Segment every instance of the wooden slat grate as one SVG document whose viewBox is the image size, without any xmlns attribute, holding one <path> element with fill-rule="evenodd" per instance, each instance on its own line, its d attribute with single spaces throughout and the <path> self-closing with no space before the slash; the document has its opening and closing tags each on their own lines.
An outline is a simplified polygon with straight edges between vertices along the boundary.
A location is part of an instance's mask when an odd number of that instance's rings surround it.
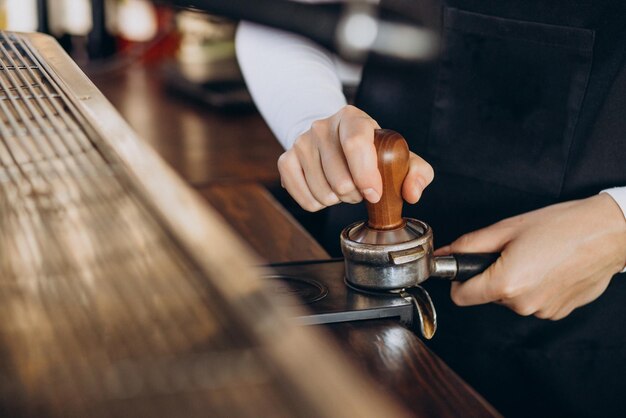
<svg viewBox="0 0 626 418">
<path fill-rule="evenodd" d="M 38 34 L 0 33 L 0 416 L 69 416 L 354 417 L 402 417 L 405 412 L 348 365 L 335 346 L 316 331 L 295 327 L 255 275 L 253 256 L 203 203 L 130 131 L 112 107 L 51 38 Z"/>
<path fill-rule="evenodd" d="M 288 401 L 288 390 L 278 383 L 251 340 L 210 301 L 215 300 L 184 252 L 175 244 L 146 204 L 127 185 L 123 171 L 107 160 L 98 149 L 78 109 L 40 63 L 37 52 L 20 35 L 0 34 L 0 365 L 0 409 L 22 416 L 89 414 L 124 415 L 130 411 L 175 416 L 204 415 L 210 410 L 212 416 L 258 416 L 258 410 L 272 411 L 272 416 L 295 416 L 299 413 Z"/>
</svg>

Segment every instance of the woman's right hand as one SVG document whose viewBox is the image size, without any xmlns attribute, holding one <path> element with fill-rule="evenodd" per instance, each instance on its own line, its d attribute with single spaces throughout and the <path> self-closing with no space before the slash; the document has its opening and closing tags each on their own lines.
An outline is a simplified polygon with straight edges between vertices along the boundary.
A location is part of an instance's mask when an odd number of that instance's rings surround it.
<svg viewBox="0 0 626 418">
<path fill-rule="evenodd" d="M 371 203 L 377 203 L 382 193 L 382 181 L 377 165 L 377 157 L 374 142 L 374 131 L 381 128 L 377 122 L 364 112 L 353 106 L 345 106 L 340 111 L 328 118 L 315 121 L 309 130 L 298 137 L 292 147 L 280 156 L 278 164 L 282 185 L 304 209 L 313 212 L 341 202 L 358 203 L 364 198 Z M 434 175 L 432 167 L 422 158 L 411 152 L 409 170 L 403 184 L 402 193 L 404 199 L 410 203 L 416 203 L 424 190 L 433 179 Z"/>
</svg>

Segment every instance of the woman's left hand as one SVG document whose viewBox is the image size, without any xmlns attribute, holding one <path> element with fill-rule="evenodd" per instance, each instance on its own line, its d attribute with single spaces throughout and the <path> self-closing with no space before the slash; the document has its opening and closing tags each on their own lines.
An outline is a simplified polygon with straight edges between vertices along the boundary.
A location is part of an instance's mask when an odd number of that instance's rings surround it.
<svg viewBox="0 0 626 418">
<path fill-rule="evenodd" d="M 486 228 L 464 235 L 450 245 L 438 250 L 436 254 L 487 252 L 501 252 L 501 257 L 483 273 L 463 283 L 453 283 L 451 293 L 452 300 L 459 306 L 477 305 L 492 302 L 503 304 L 521 315 L 556 320 L 566 317 L 575 309 L 593 301 L 604 292 L 613 276 L 626 266 L 626 221 L 619 207 L 609 195 L 601 194 L 587 199 L 558 204 L 504 220 Z"/>
</svg>

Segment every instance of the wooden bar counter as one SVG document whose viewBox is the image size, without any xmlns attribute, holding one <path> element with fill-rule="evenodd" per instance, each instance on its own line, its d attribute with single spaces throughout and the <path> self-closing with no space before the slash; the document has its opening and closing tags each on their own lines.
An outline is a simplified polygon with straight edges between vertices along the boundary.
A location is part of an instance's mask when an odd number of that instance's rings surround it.
<svg viewBox="0 0 626 418">
<path fill-rule="evenodd" d="M 143 138 L 222 215 L 226 222 L 267 262 L 280 262 L 328 259 L 329 255 L 275 199 L 265 186 L 277 186 L 279 179 L 275 163 L 282 150 L 258 115 L 221 115 L 198 103 L 167 94 L 156 72 L 136 65 L 124 71 L 105 77 L 91 77 L 94 81 L 139 135 Z M 332 334 L 347 356 L 373 379 L 380 391 L 388 393 L 417 417 L 483 417 L 500 415 L 490 405 L 423 344 L 415 334 L 393 319 L 342 323 L 324 327 L 326 333 Z"/>
</svg>

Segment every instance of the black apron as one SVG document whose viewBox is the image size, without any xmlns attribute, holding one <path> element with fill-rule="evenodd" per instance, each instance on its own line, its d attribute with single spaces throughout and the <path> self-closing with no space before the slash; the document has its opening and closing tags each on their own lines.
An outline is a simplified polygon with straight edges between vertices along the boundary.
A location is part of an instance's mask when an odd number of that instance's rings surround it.
<svg viewBox="0 0 626 418">
<path fill-rule="evenodd" d="M 434 229 L 436 246 L 445 245 L 464 233 L 492 224 L 504 218 L 563 201 L 591 196 L 608 187 L 626 185 L 626 0 L 448 0 L 442 9 L 441 28 L 444 38 L 443 54 L 437 65 L 390 69 L 374 59 L 366 66 L 356 104 L 386 128 L 397 130 L 406 137 L 412 150 L 427 159 L 435 168 L 436 178 L 418 204 L 405 209 L 405 215 L 427 221 Z M 440 328 L 429 346 L 506 416 L 626 416 L 626 276 L 617 274 L 604 294 L 596 301 L 573 312 L 568 318 L 555 322 L 520 316 L 496 304 L 459 309 L 449 298 L 449 284 L 429 280 L 426 285 L 438 310 Z M 334 243 L 340 229 L 354 220 L 366 217 L 362 208 L 343 206 L 330 209 L 328 233 Z"/>
</svg>

